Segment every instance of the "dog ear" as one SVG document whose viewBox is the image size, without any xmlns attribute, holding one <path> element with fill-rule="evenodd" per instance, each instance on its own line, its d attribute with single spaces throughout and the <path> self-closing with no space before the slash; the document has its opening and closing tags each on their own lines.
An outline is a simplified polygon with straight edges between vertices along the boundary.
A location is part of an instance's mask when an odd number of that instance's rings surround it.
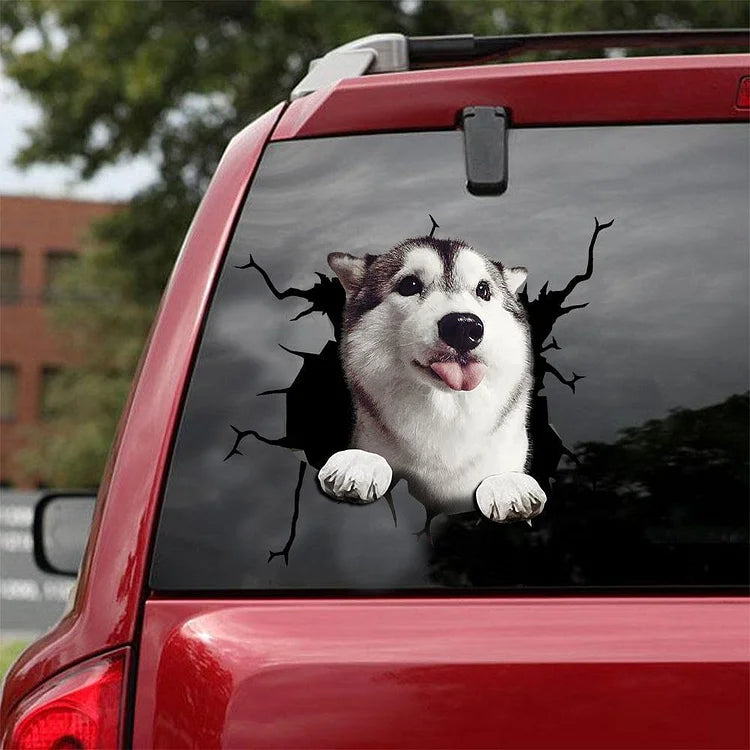
<svg viewBox="0 0 750 750">
<path fill-rule="evenodd" d="M 352 296 L 359 289 L 364 278 L 366 267 L 366 260 L 347 253 L 337 252 L 333 252 L 328 255 L 327 260 L 329 265 L 341 282 L 348 297 Z"/>
<path fill-rule="evenodd" d="M 504 267 L 502 271 L 504 279 L 511 293 L 517 293 L 526 280 L 528 272 L 525 267 L 517 266 L 509 268 Z"/>
</svg>

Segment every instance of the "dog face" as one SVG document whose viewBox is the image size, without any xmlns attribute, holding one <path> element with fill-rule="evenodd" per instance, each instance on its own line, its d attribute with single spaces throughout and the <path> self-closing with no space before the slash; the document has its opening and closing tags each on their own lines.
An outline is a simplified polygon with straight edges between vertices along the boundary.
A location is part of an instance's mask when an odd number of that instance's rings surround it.
<svg viewBox="0 0 750 750">
<path fill-rule="evenodd" d="M 529 369 L 529 336 L 525 313 L 515 294 L 527 277 L 525 268 L 507 268 L 487 258 L 461 241 L 423 237 L 403 242 L 384 255 L 359 258 L 343 253 L 331 253 L 327 260 L 344 287 L 347 297 L 344 319 L 343 357 L 348 376 L 359 381 L 380 374 L 392 381 L 402 380 L 402 376 L 447 392 L 472 391 L 483 382 L 514 382 Z"/>
</svg>

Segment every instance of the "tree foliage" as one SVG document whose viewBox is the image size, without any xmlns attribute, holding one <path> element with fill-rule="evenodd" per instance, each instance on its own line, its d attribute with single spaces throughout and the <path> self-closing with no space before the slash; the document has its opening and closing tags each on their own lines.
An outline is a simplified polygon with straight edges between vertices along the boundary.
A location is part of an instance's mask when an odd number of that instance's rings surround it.
<svg viewBox="0 0 750 750">
<path fill-rule="evenodd" d="M 78 330 L 89 343 L 90 358 L 67 376 L 68 382 L 60 398 L 60 423 L 33 460 L 36 472 L 54 482 L 96 483 L 108 442 L 145 332 L 145 323 L 156 304 L 191 217 L 228 140 L 255 117 L 286 96 L 305 71 L 310 60 L 351 39 L 383 30 L 417 35 L 457 33 L 494 34 L 596 29 L 747 26 L 749 9 L 743 0 L 569 0 L 562 2 L 527 0 L 430 0 L 338 0 L 186 0 L 176 1 L 4 0 L 1 11 L 2 57 L 6 72 L 41 108 L 42 116 L 17 158 L 18 164 L 61 163 L 75 166 L 83 180 L 122 158 L 145 155 L 158 165 L 159 178 L 114 216 L 96 226 L 97 252 L 88 255 L 70 282 L 75 288 L 107 287 L 104 305 L 87 296 L 58 314 L 66 328 Z M 114 359 L 100 354 L 118 352 Z"/>
</svg>

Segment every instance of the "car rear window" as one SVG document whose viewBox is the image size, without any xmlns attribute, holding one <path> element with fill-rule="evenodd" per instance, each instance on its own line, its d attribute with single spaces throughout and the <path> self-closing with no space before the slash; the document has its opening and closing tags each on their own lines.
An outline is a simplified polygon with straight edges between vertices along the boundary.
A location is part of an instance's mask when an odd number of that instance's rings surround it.
<svg viewBox="0 0 750 750">
<path fill-rule="evenodd" d="M 231 241 L 210 309 L 179 426 L 161 508 L 150 585 L 164 591 L 304 591 L 502 590 L 736 587 L 748 584 L 748 133 L 743 123 L 527 129 L 509 132 L 509 187 L 502 196 L 472 196 L 466 189 L 464 141 L 459 131 L 368 135 L 270 143 L 265 153 Z M 424 534 L 427 510 L 404 479 L 372 504 L 338 502 L 321 492 L 317 472 L 333 453 L 349 447 L 356 410 L 393 414 L 397 403 L 405 420 L 424 407 L 411 393 L 387 388 L 353 400 L 341 372 L 339 345 L 343 291 L 326 259 L 332 252 L 381 255 L 410 238 L 441 249 L 458 239 L 492 260 L 529 269 L 526 284 L 505 307 L 530 323 L 534 384 L 527 430 L 530 446 L 526 469 L 547 492 L 546 507 L 529 522 L 495 523 L 473 507 L 436 515 Z M 370 321 L 367 336 L 378 337 L 363 368 L 378 368 L 389 352 L 413 346 L 405 327 L 389 321 L 380 290 L 343 323 L 344 329 Z M 438 442 L 472 458 L 484 452 L 487 438 L 480 423 L 475 433 L 458 423 L 410 436 L 414 452 Z M 467 370 L 450 363 L 439 386 L 467 387 Z M 387 436 L 399 428 L 383 416 L 373 422 Z M 497 408 L 495 394 L 485 395 L 487 411 Z M 415 322 L 414 340 L 425 334 Z"/>
</svg>

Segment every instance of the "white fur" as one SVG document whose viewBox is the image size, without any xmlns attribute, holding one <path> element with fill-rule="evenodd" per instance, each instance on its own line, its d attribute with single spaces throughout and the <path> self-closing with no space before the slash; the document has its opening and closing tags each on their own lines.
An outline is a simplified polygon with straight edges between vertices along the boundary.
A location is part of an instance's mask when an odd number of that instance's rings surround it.
<svg viewBox="0 0 750 750">
<path fill-rule="evenodd" d="M 443 266 L 440 259 L 433 250 L 426 248 L 415 248 L 409 252 L 404 262 L 403 269 L 397 278 L 402 278 L 409 275 L 417 275 L 424 281 L 428 283 L 432 283 L 438 279 L 443 273 Z"/>
<path fill-rule="evenodd" d="M 516 472 L 510 472 L 503 474 L 491 476 L 483 480 L 477 489 L 476 496 L 478 507 L 484 515 L 494 521 L 503 522 L 521 519 L 527 520 L 541 513 L 546 502 L 546 497 L 536 481 L 527 474 Z"/>
<path fill-rule="evenodd" d="M 426 506 L 429 513 L 454 513 L 476 510 L 475 496 L 484 515 L 500 521 L 531 517 L 542 510 L 539 504 L 519 500 L 519 494 L 544 498 L 544 492 L 530 476 L 521 481 L 515 476 L 524 471 L 528 450 L 526 424 L 531 384 L 531 368 L 528 335 L 523 325 L 504 308 L 502 298 L 509 290 L 499 288 L 488 272 L 484 258 L 469 248 L 459 252 L 454 268 L 455 290 L 448 292 L 442 288 L 442 260 L 431 247 L 411 249 L 394 281 L 394 288 L 403 277 L 416 274 L 424 286 L 424 295 L 403 296 L 393 291 L 380 305 L 364 314 L 352 330 L 345 330 L 342 340 L 342 362 L 355 401 L 356 419 L 352 448 L 383 459 L 395 477 L 407 480 L 410 493 Z M 437 321 L 450 312 L 474 313 L 484 322 L 484 337 L 472 353 L 488 367 L 483 381 L 471 391 L 454 391 L 431 375 L 428 365 L 443 346 L 437 334 Z M 375 468 L 369 457 L 360 466 L 348 450 L 333 455 L 318 475 L 323 489 L 334 497 L 369 501 L 372 491 L 381 496 L 388 488 L 382 466 Z M 514 291 L 525 277 L 524 269 L 514 269 L 503 278 Z M 481 280 L 489 281 L 492 297 L 488 302 L 474 293 Z M 375 417 L 359 397 L 358 390 L 364 391 L 378 413 Z M 506 409 L 512 394 L 521 390 L 514 407 Z M 498 474 L 511 476 L 506 483 L 498 482 Z M 510 504 L 523 510 L 513 512 Z"/>
<path fill-rule="evenodd" d="M 392 470 L 384 458 L 378 455 L 361 450 L 349 449 L 334 454 L 319 472 L 318 479 L 326 493 L 341 499 L 345 498 L 357 503 L 370 503 L 381 497 L 387 492 L 392 480 Z"/>
</svg>

